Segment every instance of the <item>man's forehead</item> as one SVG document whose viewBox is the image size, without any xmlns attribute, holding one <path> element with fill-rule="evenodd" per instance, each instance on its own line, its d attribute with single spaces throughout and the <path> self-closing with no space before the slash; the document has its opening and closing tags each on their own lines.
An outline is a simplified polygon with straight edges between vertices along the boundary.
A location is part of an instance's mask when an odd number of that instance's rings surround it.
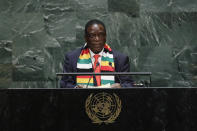
<svg viewBox="0 0 197 131">
<path fill-rule="evenodd" d="M 95 30 L 97 31 L 93 30 L 88 31 L 89 34 L 93 33 L 91 34 L 96 33 L 105 33 L 105 31 L 103 30 L 97 30 L 99 31 Z"/>
<path fill-rule="evenodd" d="M 92 24 L 94 25 L 90 25 L 87 29 L 88 32 L 91 33 L 96 32 L 94 31 L 98 32 L 102 32 L 100 33 L 105 32 L 105 30 L 103 26 L 104 25 L 98 24 Z"/>
<path fill-rule="evenodd" d="M 87 27 L 89 28 L 87 29 L 96 28 L 104 29 L 103 25 L 99 24 L 95 24 L 97 23 L 93 24 Z"/>
</svg>

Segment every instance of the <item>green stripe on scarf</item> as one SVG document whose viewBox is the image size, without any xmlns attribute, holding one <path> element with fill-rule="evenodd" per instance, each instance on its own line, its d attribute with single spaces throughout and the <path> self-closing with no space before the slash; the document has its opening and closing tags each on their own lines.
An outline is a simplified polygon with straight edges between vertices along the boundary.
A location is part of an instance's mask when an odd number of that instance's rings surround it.
<svg viewBox="0 0 197 131">
<path fill-rule="evenodd" d="M 114 62 L 113 58 L 105 57 L 102 56 L 102 61 L 108 61 L 112 63 L 113 62 Z"/>
<path fill-rule="evenodd" d="M 114 81 L 110 80 L 102 80 L 101 83 L 101 85 L 105 85 L 109 83 L 110 83 L 110 85 L 114 84 Z"/>
<path fill-rule="evenodd" d="M 82 64 L 86 64 L 91 63 L 91 58 L 87 59 L 78 59 L 78 63 Z"/>
<path fill-rule="evenodd" d="M 77 85 L 87 85 L 87 83 L 77 83 Z M 94 86 L 94 84 L 93 83 L 89 83 L 88 86 Z"/>
</svg>

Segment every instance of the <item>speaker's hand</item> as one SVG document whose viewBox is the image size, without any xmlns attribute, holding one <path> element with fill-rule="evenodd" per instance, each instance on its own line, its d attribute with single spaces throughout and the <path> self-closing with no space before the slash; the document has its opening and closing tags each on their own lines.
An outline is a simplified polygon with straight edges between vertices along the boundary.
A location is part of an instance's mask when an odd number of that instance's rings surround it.
<svg viewBox="0 0 197 131">
<path fill-rule="evenodd" d="M 116 84 L 112 84 L 111 87 L 112 88 L 121 88 L 121 87 L 120 83 L 114 83 Z"/>
<path fill-rule="evenodd" d="M 85 85 L 78 85 L 74 88 L 85 88 Z"/>
</svg>

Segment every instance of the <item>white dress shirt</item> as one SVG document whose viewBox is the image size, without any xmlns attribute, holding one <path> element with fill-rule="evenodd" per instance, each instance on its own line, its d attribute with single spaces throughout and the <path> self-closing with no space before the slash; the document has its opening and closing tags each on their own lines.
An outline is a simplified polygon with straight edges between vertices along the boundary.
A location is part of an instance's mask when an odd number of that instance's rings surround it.
<svg viewBox="0 0 197 131">
<path fill-rule="evenodd" d="M 90 54 L 92 63 L 92 65 L 94 65 L 95 59 L 94 57 L 95 53 L 94 53 L 89 49 Z M 101 60 L 103 53 L 104 49 L 104 47 L 100 53 L 99 52 L 100 58 L 99 56 L 98 61 L 101 67 Z"/>
</svg>

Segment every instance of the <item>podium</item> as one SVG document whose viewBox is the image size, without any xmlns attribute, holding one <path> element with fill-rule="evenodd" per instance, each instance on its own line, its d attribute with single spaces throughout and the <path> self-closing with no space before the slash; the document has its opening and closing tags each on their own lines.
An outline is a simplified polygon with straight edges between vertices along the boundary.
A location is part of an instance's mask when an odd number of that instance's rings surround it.
<svg viewBox="0 0 197 131">
<path fill-rule="evenodd" d="M 197 120 L 197 88 L 124 88 L 120 89 L 0 89 L 0 131 L 19 131 L 23 130 L 30 131 L 79 131 L 83 130 L 96 131 L 118 131 L 122 130 L 137 131 L 169 131 L 173 130 L 186 131 L 192 131 L 197 130 L 196 120 Z M 100 114 L 101 123 L 92 120 L 92 118 L 88 116 L 87 105 L 87 101 L 91 102 L 90 98 L 95 98 L 92 103 L 94 103 L 88 107 Z M 112 114 L 113 118 L 109 116 L 105 119 L 105 115 L 109 115 L 112 111 L 107 109 L 114 109 L 113 101 L 109 104 L 112 98 L 106 97 L 110 95 L 116 97 L 115 101 L 121 102 L 121 110 L 117 107 L 118 111 L 114 110 L 116 114 Z M 102 100 L 107 101 L 104 106 Z M 113 119 L 111 124 L 108 118 Z M 115 106 L 120 108 L 120 103 Z M 104 110 L 106 106 L 112 106 Z M 104 107 L 99 109 L 98 111 L 96 107 Z M 106 99 L 102 99 L 102 94 Z M 89 115 L 91 115 L 91 111 L 89 109 Z M 104 114 L 102 119 L 102 110 Z M 99 102 L 101 99 L 101 105 Z M 93 117 L 96 114 L 92 114 Z M 104 122 L 104 118 L 107 122 Z"/>
</svg>

